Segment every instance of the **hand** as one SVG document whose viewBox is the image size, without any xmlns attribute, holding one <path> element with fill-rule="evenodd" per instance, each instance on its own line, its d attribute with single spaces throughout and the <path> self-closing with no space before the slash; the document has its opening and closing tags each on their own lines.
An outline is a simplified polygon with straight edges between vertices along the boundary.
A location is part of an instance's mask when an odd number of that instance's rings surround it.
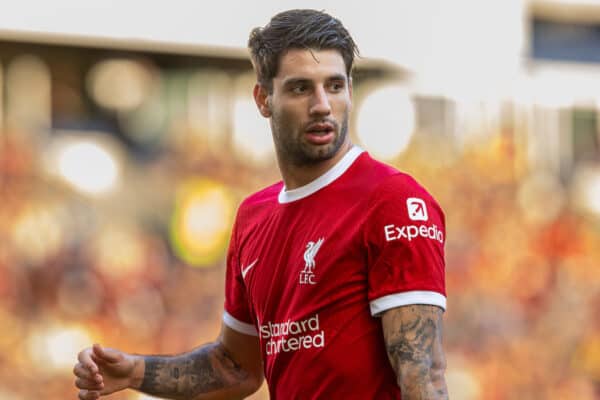
<svg viewBox="0 0 600 400">
<path fill-rule="evenodd" d="M 78 362 L 74 367 L 73 372 L 76 377 L 75 386 L 80 389 L 79 394 L 79 400 L 95 400 L 102 396 L 130 387 L 134 377 L 133 375 L 136 364 L 137 358 L 133 356 L 115 349 L 103 348 L 98 344 L 94 344 L 93 347 L 81 351 L 78 356 Z"/>
</svg>

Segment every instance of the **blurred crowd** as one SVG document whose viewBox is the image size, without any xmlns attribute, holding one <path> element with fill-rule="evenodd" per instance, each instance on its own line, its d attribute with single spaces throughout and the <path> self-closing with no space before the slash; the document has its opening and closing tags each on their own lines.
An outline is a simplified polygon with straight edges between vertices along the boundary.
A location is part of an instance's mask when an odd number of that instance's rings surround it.
<svg viewBox="0 0 600 400">
<path fill-rule="evenodd" d="M 447 284 L 449 295 L 445 337 L 448 354 L 448 380 L 452 399 L 600 399 L 600 288 L 597 283 L 600 276 L 600 224 L 596 217 L 576 212 L 567 200 L 559 207 L 552 207 L 553 198 L 561 194 L 542 190 L 521 166 L 511 140 L 500 136 L 483 146 L 473 149 L 451 164 L 432 170 L 413 165 L 417 176 L 421 175 L 445 207 L 448 227 L 447 256 Z"/>
<path fill-rule="evenodd" d="M 187 257 L 173 231 L 179 189 L 191 180 L 201 178 L 221 186 L 232 200 L 231 210 L 217 222 L 229 227 L 236 204 L 246 195 L 278 179 L 274 160 L 255 166 L 225 152 L 214 152 L 203 141 L 177 142 L 151 158 L 137 159 L 125 151 L 128 167 L 121 180 L 122 190 L 112 197 L 85 196 L 46 171 L 47 139 L 39 139 L 31 132 L 5 129 L 0 135 L 0 355 L 0 400 L 76 399 L 71 372 L 78 350 L 95 342 L 137 353 L 177 353 L 214 339 L 219 332 L 223 300 L 226 240 L 199 262 Z M 448 309 L 446 313 L 444 339 L 448 361 L 447 380 L 452 400 L 600 399 L 600 217 L 577 210 L 563 192 L 544 184 L 544 177 L 531 171 L 512 131 L 483 134 L 487 139 L 466 146 L 460 151 L 449 151 L 449 138 L 417 136 L 410 146 L 390 163 L 416 177 L 436 197 L 446 212 L 447 234 L 446 238 Z M 129 400 L 150 399 L 131 391 L 110 398 Z M 255 399 L 267 399 L 264 388 Z"/>
</svg>

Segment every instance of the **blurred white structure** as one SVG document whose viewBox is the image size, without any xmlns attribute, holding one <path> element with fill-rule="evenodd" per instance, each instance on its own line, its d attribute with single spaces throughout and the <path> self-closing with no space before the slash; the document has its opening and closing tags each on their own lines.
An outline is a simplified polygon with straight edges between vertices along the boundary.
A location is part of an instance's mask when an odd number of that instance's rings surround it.
<svg viewBox="0 0 600 400">
<path fill-rule="evenodd" d="M 409 94 L 405 88 L 397 84 L 379 87 L 369 91 L 358 108 L 357 121 L 357 135 L 361 143 L 377 157 L 386 160 L 393 159 L 406 149 L 414 132 L 415 124 L 415 108 Z"/>
<path fill-rule="evenodd" d="M 44 161 L 46 172 L 63 180 L 77 190 L 85 194 L 94 196 L 109 193 L 117 187 L 122 173 L 122 157 L 119 146 L 109 135 L 97 134 L 86 132 L 84 136 L 78 136 L 71 134 L 62 135 L 54 139 Z"/>
</svg>

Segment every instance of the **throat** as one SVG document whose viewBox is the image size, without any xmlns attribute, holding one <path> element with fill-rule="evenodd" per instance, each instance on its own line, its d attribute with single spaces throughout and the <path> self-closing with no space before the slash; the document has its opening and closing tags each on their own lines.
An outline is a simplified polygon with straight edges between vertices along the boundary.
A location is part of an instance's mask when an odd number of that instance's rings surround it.
<svg viewBox="0 0 600 400">
<path fill-rule="evenodd" d="M 338 151 L 333 157 L 311 163 L 306 163 L 297 164 L 290 162 L 292 160 L 282 160 L 278 155 L 278 163 L 286 189 L 287 190 L 292 190 L 307 185 L 324 174 L 336 165 L 352 147 L 352 144 L 348 140 Z"/>
</svg>

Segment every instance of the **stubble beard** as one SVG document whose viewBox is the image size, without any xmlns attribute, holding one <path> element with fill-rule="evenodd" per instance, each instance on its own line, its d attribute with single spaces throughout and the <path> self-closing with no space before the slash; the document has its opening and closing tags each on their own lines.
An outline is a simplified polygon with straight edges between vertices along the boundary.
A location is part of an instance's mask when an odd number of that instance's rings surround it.
<svg viewBox="0 0 600 400">
<path fill-rule="evenodd" d="M 304 131 L 295 131 L 290 135 L 291 128 L 284 119 L 276 115 L 272 115 L 271 125 L 273 136 L 278 157 L 281 161 L 288 162 L 297 167 L 313 165 L 332 158 L 339 152 L 347 137 L 349 113 L 347 110 L 342 119 L 341 125 L 330 119 L 326 120 L 333 124 L 336 133 L 332 142 L 325 145 L 316 145 L 306 142 L 303 137 Z"/>
</svg>

